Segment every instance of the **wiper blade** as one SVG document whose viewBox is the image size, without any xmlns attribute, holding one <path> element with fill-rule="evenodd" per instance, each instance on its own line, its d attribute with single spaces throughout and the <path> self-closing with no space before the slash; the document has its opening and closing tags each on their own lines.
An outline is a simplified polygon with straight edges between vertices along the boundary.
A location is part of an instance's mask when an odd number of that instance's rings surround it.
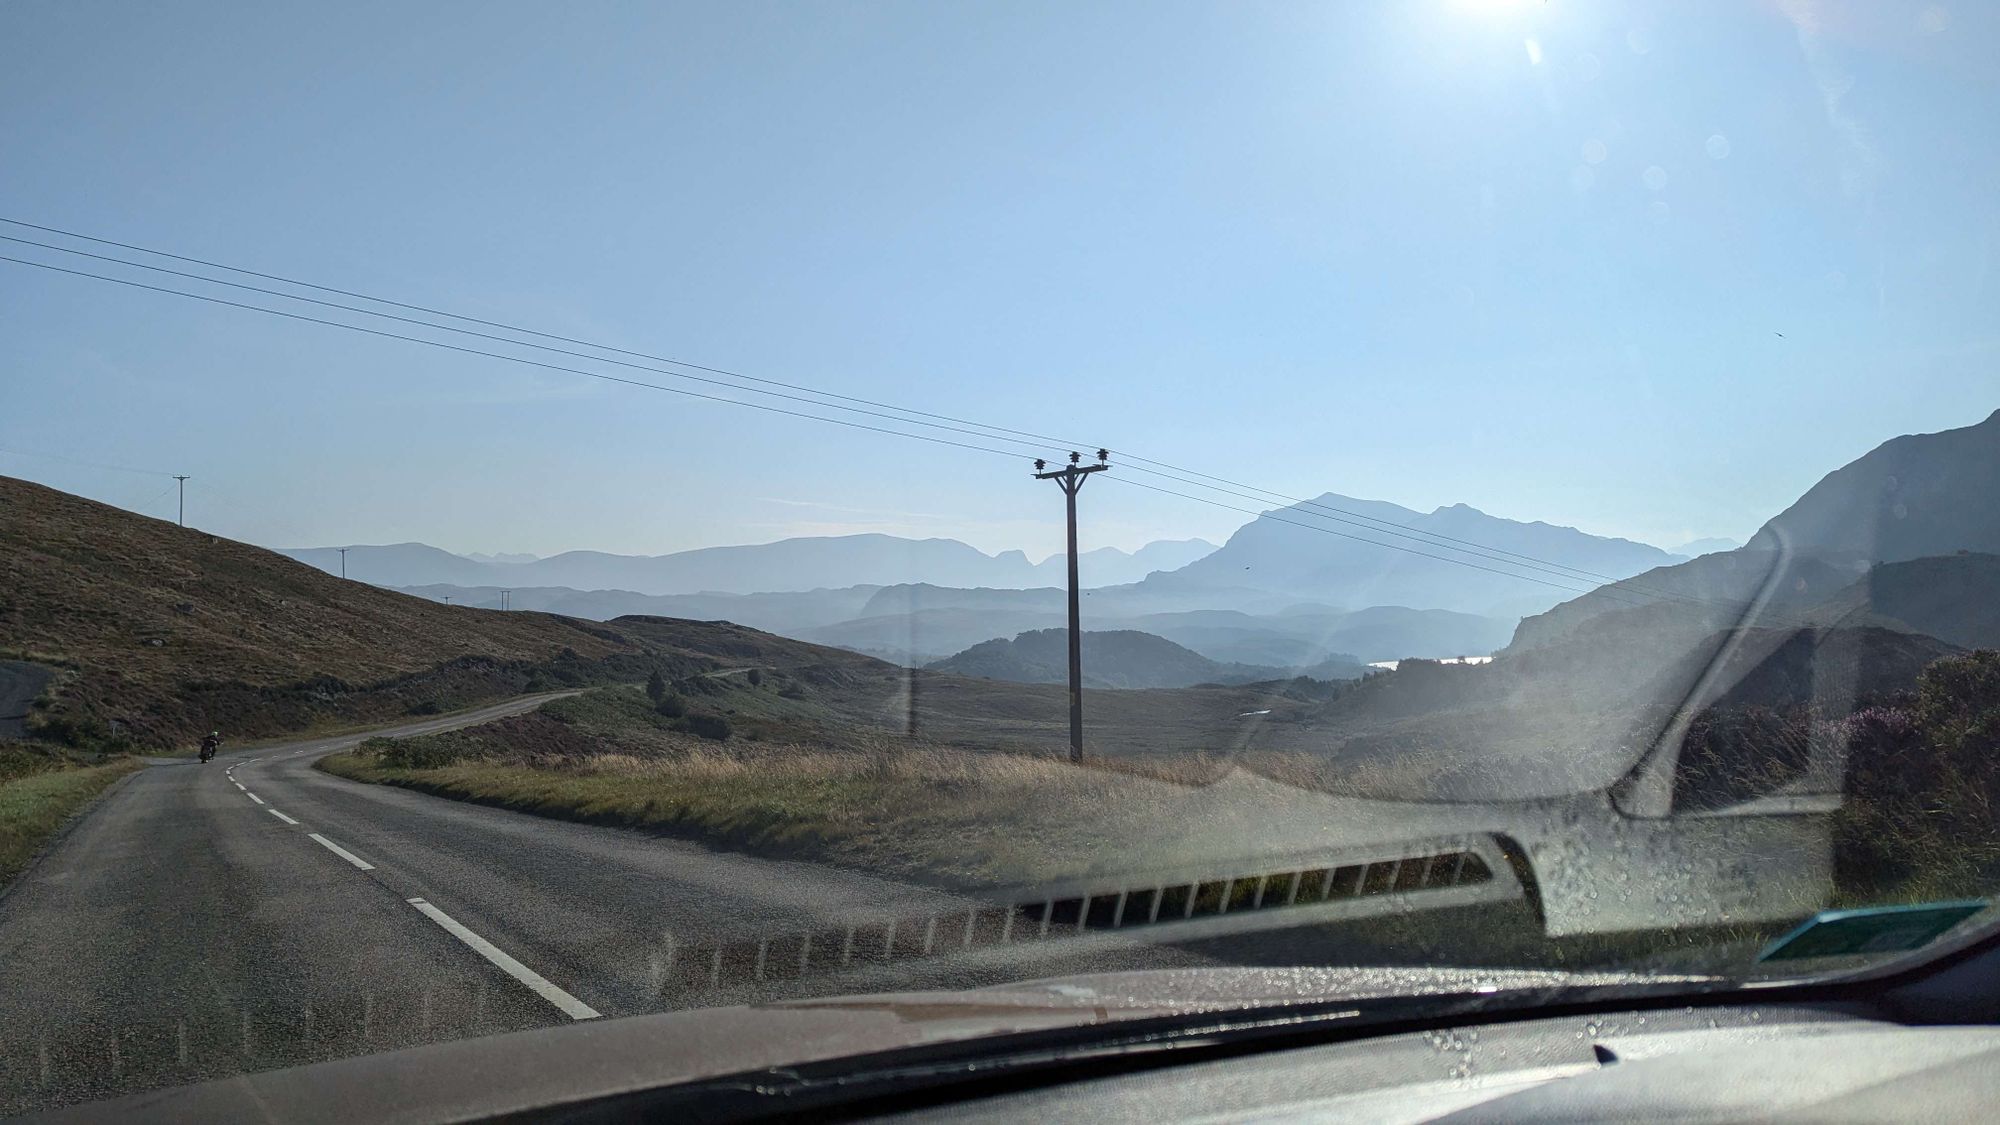
<svg viewBox="0 0 2000 1125">
<path fill-rule="evenodd" d="M 759 1070 L 611 1097 L 563 1113 L 563 1121 L 624 1120 L 637 1114 L 731 1121 L 823 1111 L 836 1107 L 1004 1080 L 1010 1089 L 1033 1077 L 1095 1077 L 1207 1058 L 1468 1022 L 1550 1017 L 1617 1005 L 1700 1004 L 1740 1002 L 1737 982 L 1713 978 L 1679 978 L 1660 983 L 1557 985 L 1382 998 L 1283 1002 L 1225 1011 L 1209 1009 L 961 1039 L 876 1053 Z"/>
</svg>

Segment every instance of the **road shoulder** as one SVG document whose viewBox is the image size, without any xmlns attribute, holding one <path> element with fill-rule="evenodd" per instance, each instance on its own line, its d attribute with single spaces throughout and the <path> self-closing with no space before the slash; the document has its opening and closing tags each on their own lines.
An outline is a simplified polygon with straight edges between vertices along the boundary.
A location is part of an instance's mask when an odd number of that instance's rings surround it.
<svg viewBox="0 0 2000 1125">
<path fill-rule="evenodd" d="M 0 901 L 93 810 L 147 765 L 138 758 L 123 758 L 99 765 L 48 771 L 0 782 Z"/>
</svg>

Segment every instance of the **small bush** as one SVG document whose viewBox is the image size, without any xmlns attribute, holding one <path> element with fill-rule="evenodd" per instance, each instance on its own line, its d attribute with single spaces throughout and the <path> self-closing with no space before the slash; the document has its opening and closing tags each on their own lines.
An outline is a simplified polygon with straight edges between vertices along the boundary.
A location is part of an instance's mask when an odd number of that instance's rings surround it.
<svg viewBox="0 0 2000 1125">
<path fill-rule="evenodd" d="M 385 768 L 422 770 L 440 768 L 454 764 L 464 756 L 459 747 L 454 743 L 434 737 L 410 739 L 368 739 L 360 749 L 375 753 L 380 765 Z"/>
<path fill-rule="evenodd" d="M 731 732 L 730 722 L 721 715 L 709 713 L 697 713 L 687 716 L 684 724 L 687 731 L 703 738 L 719 741 L 729 739 Z"/>
<path fill-rule="evenodd" d="M 1846 799 L 1834 825 L 1836 883 L 1863 901 L 1875 901 L 1886 895 L 1941 897 L 1983 893 L 2000 873 L 2000 841 L 1994 810 L 2000 802 L 2000 653 L 1982 651 L 1934 661 L 1921 675 L 1914 695 L 1863 710 L 1845 720 L 1847 755 Z"/>
<path fill-rule="evenodd" d="M 760 669 L 752 668 L 747 672 L 747 678 L 750 684 L 754 687 L 760 685 L 762 681 L 762 675 Z"/>
<path fill-rule="evenodd" d="M 411 705 L 407 710 L 407 714 L 415 716 L 435 715 L 441 713 L 442 708 L 436 699 L 426 699 Z"/>
<path fill-rule="evenodd" d="M 680 695 L 664 691 L 657 699 L 654 709 L 660 715 L 670 719 L 677 719 L 687 715 L 687 706 L 685 700 Z"/>
<path fill-rule="evenodd" d="M 657 704 L 663 701 L 667 693 L 667 687 L 666 682 L 658 669 L 653 669 L 646 683 L 645 688 L 647 695 Z"/>
</svg>

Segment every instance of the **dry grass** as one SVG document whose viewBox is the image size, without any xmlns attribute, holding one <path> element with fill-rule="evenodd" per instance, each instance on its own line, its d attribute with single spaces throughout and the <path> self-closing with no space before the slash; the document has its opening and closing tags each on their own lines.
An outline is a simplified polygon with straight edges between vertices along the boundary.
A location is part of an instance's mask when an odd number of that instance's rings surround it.
<svg viewBox="0 0 2000 1125">
<path fill-rule="evenodd" d="M 1169 817 L 1177 788 L 1126 769 L 1078 769 L 1061 758 L 879 740 L 839 749 L 772 742 L 718 746 L 681 735 L 684 745 L 641 752 L 611 750 L 585 757 L 463 758 L 428 770 L 384 766 L 378 747 L 322 760 L 329 772 L 546 815 L 659 830 L 758 852 L 799 855 L 962 885 L 1048 881 L 1143 858 L 1106 846 L 1120 822 L 1159 822 Z"/>
</svg>

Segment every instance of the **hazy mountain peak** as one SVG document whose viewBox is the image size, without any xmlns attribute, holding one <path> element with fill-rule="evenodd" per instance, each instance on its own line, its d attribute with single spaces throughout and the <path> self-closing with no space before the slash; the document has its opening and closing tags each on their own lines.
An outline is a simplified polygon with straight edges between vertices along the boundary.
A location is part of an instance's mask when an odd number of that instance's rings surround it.
<svg viewBox="0 0 2000 1125">
<path fill-rule="evenodd" d="M 2000 550 L 2000 515 L 1989 499 L 2000 492 L 2000 410 L 1978 423 L 1957 429 L 1895 437 L 1824 477 L 1795 502 L 1764 525 L 1748 544 L 1753 548 L 1771 548 L 1782 542 L 1792 549 L 1850 554 L 1881 563 L 1956 552 Z"/>
<path fill-rule="evenodd" d="M 478 562 L 505 565 L 517 565 L 538 561 L 540 556 L 526 553 L 499 553 L 465 552 L 460 556 Z"/>
<path fill-rule="evenodd" d="M 1397 605 L 1514 617 L 1550 607 L 1563 597 L 1565 586 L 1594 584 L 1595 578 L 1553 584 L 1545 578 L 1548 563 L 1616 579 L 1675 561 L 1672 556 L 1652 546 L 1537 521 L 1527 522 L 1494 516 L 1463 503 L 1442 505 L 1425 515 L 1392 503 L 1325 493 L 1320 499 L 1265 514 L 1236 531 L 1222 548 L 1176 572 L 1147 580 L 1174 589 L 1233 586 L 1307 600 L 1349 605 Z"/>
</svg>

